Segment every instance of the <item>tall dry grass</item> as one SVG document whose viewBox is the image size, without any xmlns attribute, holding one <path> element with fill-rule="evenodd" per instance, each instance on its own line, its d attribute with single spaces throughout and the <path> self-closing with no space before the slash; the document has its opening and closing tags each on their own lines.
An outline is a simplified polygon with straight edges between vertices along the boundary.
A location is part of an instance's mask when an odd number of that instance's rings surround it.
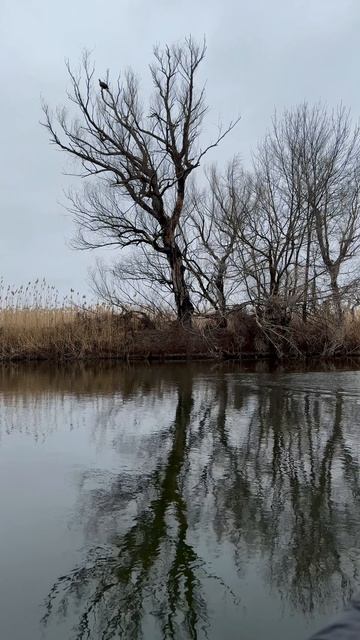
<svg viewBox="0 0 360 640">
<path fill-rule="evenodd" d="M 17 288 L 6 286 L 0 280 L 0 361 L 33 360 L 78 360 L 96 358 L 147 359 L 176 359 L 205 357 L 216 358 L 240 358 L 257 356 L 296 357 L 360 355 L 360 315 L 345 314 L 341 324 L 330 314 L 322 311 L 316 314 L 305 323 L 295 316 L 287 326 L 261 327 L 253 315 L 241 312 L 229 313 L 226 328 L 220 327 L 214 315 L 195 318 L 192 330 L 181 328 L 173 317 L 149 310 L 148 314 L 134 308 L 120 311 L 103 304 L 90 303 L 86 298 L 73 290 L 61 299 L 57 290 L 42 279 Z"/>
<path fill-rule="evenodd" d="M 135 308 L 118 310 L 104 304 L 91 303 L 83 295 L 73 290 L 66 296 L 60 298 L 58 291 L 44 280 L 36 280 L 18 288 L 4 285 L 0 280 L 0 361 L 33 360 L 78 360 L 92 358 L 103 358 L 140 359 L 149 358 L 164 359 L 168 357 L 179 358 L 191 356 L 210 355 L 208 343 L 204 338 L 204 333 L 195 329 L 190 333 L 179 327 L 174 317 L 149 309 L 148 313 Z"/>
<path fill-rule="evenodd" d="M 57 290 L 47 284 L 45 280 L 37 280 L 19 288 L 4 285 L 0 280 L 0 360 L 33 359 L 61 359 L 91 357 L 109 357 L 124 356 L 129 349 L 131 334 L 113 311 L 104 305 L 87 303 L 86 298 L 73 290 L 61 299 Z"/>
</svg>

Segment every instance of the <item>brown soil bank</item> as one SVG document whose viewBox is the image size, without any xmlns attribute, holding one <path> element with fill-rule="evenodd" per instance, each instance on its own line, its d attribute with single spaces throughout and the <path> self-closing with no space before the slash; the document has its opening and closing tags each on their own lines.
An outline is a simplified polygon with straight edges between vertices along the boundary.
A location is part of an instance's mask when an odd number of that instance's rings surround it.
<svg viewBox="0 0 360 640">
<path fill-rule="evenodd" d="M 268 357 L 283 358 L 360 355 L 360 318 L 345 315 L 341 323 L 331 316 L 320 315 L 312 317 L 305 323 L 295 317 L 286 326 L 257 320 L 253 315 L 235 311 L 226 318 L 226 328 L 213 316 L 195 317 L 192 329 L 185 328 L 169 317 L 149 315 L 135 311 L 121 314 L 102 310 L 93 311 L 21 309 L 0 312 L 0 361 L 33 360 L 73 360 L 114 358 L 126 360 L 162 360 L 210 358 L 215 359 L 234 359 Z"/>
</svg>

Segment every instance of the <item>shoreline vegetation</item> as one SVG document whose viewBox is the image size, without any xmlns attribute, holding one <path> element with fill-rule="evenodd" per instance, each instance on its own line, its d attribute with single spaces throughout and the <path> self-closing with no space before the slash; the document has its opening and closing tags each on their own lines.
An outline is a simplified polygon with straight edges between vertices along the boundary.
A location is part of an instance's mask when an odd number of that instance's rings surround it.
<svg viewBox="0 0 360 640">
<path fill-rule="evenodd" d="M 195 314 L 191 327 L 182 325 L 173 313 L 150 309 L 130 307 L 120 310 L 105 304 L 88 304 L 85 297 L 73 292 L 61 301 L 55 288 L 50 286 L 43 280 L 15 289 L 0 287 L 0 362 L 23 361 L 66 361 L 118 359 L 123 361 L 218 360 L 300 359 L 317 358 L 352 357 L 360 356 L 360 315 L 345 311 L 340 323 L 338 317 L 324 307 L 304 322 L 300 316 L 292 316 L 289 322 L 284 324 L 272 322 L 268 327 L 258 321 L 255 314 L 235 307 L 227 312 L 225 317 L 213 313 Z"/>
<path fill-rule="evenodd" d="M 110 247 L 116 252 L 109 264 L 99 261 L 92 275 L 93 290 L 104 305 L 85 309 L 81 302 L 76 312 L 70 299 L 61 311 L 47 312 L 47 305 L 37 305 L 36 314 L 20 309 L 2 325 L 2 358 L 79 358 L 166 359 L 213 358 L 217 359 L 334 357 L 360 354 L 360 287 L 359 266 L 360 244 L 360 126 L 342 104 L 333 110 L 324 105 L 303 103 L 276 115 L 246 167 L 240 160 L 241 145 L 235 141 L 236 155 L 220 167 L 213 163 L 213 155 L 226 136 L 233 136 L 239 117 L 214 129 L 207 119 L 208 106 L 199 71 L 206 56 L 206 43 L 189 38 L 172 46 L 155 47 L 150 68 L 152 93 L 144 96 L 142 83 L 131 69 L 123 74 L 97 74 L 91 55 L 85 51 L 79 69 L 67 64 L 69 84 L 67 104 L 54 109 L 43 103 L 43 124 L 51 143 L 73 161 L 82 185 L 68 193 L 68 207 L 76 226 L 74 246 L 85 251 Z"/>
</svg>

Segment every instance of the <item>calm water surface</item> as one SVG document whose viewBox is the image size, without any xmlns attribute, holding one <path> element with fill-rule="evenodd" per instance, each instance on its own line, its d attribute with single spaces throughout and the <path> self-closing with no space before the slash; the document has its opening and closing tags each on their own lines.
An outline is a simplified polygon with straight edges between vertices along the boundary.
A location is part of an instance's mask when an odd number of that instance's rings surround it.
<svg viewBox="0 0 360 640">
<path fill-rule="evenodd" d="M 266 640 L 285 639 L 302 640 L 330 619 L 359 587 L 360 553 L 360 370 L 292 371 L 248 371 L 235 367 L 207 365 L 172 365 L 125 368 L 121 366 L 13 367 L 0 370 L 0 636 L 2 640 L 158 639 L 175 638 Z"/>
</svg>

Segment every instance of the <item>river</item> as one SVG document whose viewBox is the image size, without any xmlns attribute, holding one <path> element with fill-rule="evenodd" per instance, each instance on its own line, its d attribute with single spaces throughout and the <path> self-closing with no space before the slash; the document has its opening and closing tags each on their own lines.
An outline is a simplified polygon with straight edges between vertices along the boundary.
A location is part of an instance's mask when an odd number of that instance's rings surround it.
<svg viewBox="0 0 360 640">
<path fill-rule="evenodd" d="M 3 640 L 161 639 L 166 638 L 266 640 L 305 640 L 311 632 L 328 622 L 360 586 L 360 466 L 360 374 L 355 363 L 290 370 L 265 366 L 205 364 L 177 364 L 126 366 L 115 364 L 7 366 L 0 370 L 0 635 Z"/>
</svg>

